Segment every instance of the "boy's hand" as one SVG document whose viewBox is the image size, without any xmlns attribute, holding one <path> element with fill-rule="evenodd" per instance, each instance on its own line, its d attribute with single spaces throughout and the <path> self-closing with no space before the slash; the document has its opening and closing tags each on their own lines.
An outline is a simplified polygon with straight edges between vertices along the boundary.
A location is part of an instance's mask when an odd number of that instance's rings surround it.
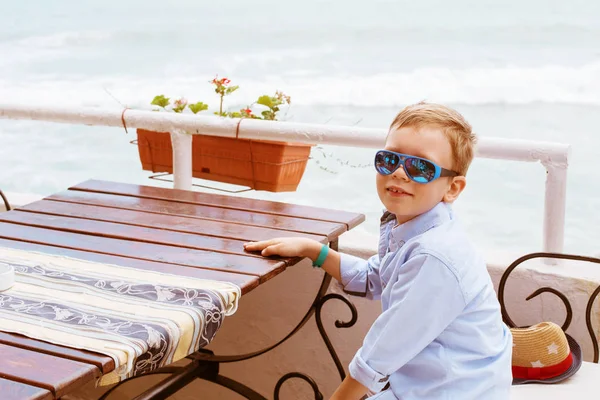
<svg viewBox="0 0 600 400">
<path fill-rule="evenodd" d="M 244 243 L 244 249 L 247 251 L 260 251 L 262 256 L 278 255 L 284 257 L 308 257 L 314 262 L 319 256 L 323 244 L 311 239 L 292 237 L 283 237 L 264 241 Z M 321 268 L 335 279 L 341 282 L 340 265 L 340 254 L 330 248 L 327 258 Z"/>
<path fill-rule="evenodd" d="M 314 240 L 305 238 L 285 237 L 262 241 L 245 243 L 244 246 L 245 250 L 250 251 L 260 251 L 262 256 L 266 256 L 277 255 L 285 257 L 308 257 L 315 261 L 319 254 L 322 244 Z"/>
</svg>

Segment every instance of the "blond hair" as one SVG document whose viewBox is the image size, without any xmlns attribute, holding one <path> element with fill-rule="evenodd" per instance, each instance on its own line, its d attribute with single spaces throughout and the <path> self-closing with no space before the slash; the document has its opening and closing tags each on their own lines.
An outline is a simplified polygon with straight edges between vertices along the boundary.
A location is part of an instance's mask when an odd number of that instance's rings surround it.
<svg viewBox="0 0 600 400">
<path fill-rule="evenodd" d="M 453 109 L 443 105 L 421 102 L 408 106 L 398 113 L 391 125 L 390 129 L 399 129 L 405 127 L 409 127 L 418 129 L 425 126 L 431 126 L 440 128 L 447 138 L 452 148 L 453 164 L 453 169 L 460 175 L 465 176 L 474 156 L 474 148 L 477 141 L 476 135 L 472 131 L 471 125 L 466 121 L 462 115 Z"/>
</svg>

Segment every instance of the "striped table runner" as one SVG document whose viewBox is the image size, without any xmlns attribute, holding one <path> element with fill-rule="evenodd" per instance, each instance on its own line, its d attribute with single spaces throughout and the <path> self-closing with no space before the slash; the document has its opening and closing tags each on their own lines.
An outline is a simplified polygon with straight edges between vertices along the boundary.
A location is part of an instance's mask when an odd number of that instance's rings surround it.
<svg viewBox="0 0 600 400">
<path fill-rule="evenodd" d="M 114 371 L 103 376 L 97 384 L 108 385 L 147 372 L 176 361 L 207 345 L 211 341 L 225 317 L 235 312 L 241 292 L 239 287 L 230 283 L 184 277 L 28 251 L 0 248 L 0 262 L 14 266 L 16 283 L 12 288 L 0 293 L 0 331 L 11 332 L 60 345 L 106 354 L 114 359 L 116 367 Z"/>
</svg>

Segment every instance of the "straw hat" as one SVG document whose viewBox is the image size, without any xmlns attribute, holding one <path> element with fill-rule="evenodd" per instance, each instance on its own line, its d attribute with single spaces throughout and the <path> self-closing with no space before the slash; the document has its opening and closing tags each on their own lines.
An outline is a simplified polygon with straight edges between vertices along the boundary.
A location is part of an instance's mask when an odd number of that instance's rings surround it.
<svg viewBox="0 0 600 400">
<path fill-rule="evenodd" d="M 529 383 L 557 383 L 566 379 L 576 373 L 582 362 L 582 353 L 579 344 L 570 336 L 563 331 L 561 327 L 551 322 L 543 322 L 527 328 L 510 328 L 513 335 L 512 365 L 513 385 Z"/>
</svg>

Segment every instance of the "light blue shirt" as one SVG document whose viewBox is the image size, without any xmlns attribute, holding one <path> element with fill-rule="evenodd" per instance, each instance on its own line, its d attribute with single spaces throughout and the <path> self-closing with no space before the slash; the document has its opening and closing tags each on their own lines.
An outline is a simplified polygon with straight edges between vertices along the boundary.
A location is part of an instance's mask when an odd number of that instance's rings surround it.
<svg viewBox="0 0 600 400">
<path fill-rule="evenodd" d="M 349 366 L 350 375 L 374 393 L 380 392 L 389 381 L 391 387 L 373 398 L 411 400 L 415 399 L 508 400 L 512 377 L 511 365 L 512 349 L 512 334 L 502 320 L 499 303 L 483 258 L 475 249 L 454 216 L 450 204 L 440 203 L 429 211 L 397 227 L 395 216 L 387 211 L 382 218 L 379 252 L 368 260 L 345 254 L 341 254 L 341 278 L 346 291 L 365 294 L 368 298 L 381 299 L 382 313 L 375 321 Z"/>
</svg>

